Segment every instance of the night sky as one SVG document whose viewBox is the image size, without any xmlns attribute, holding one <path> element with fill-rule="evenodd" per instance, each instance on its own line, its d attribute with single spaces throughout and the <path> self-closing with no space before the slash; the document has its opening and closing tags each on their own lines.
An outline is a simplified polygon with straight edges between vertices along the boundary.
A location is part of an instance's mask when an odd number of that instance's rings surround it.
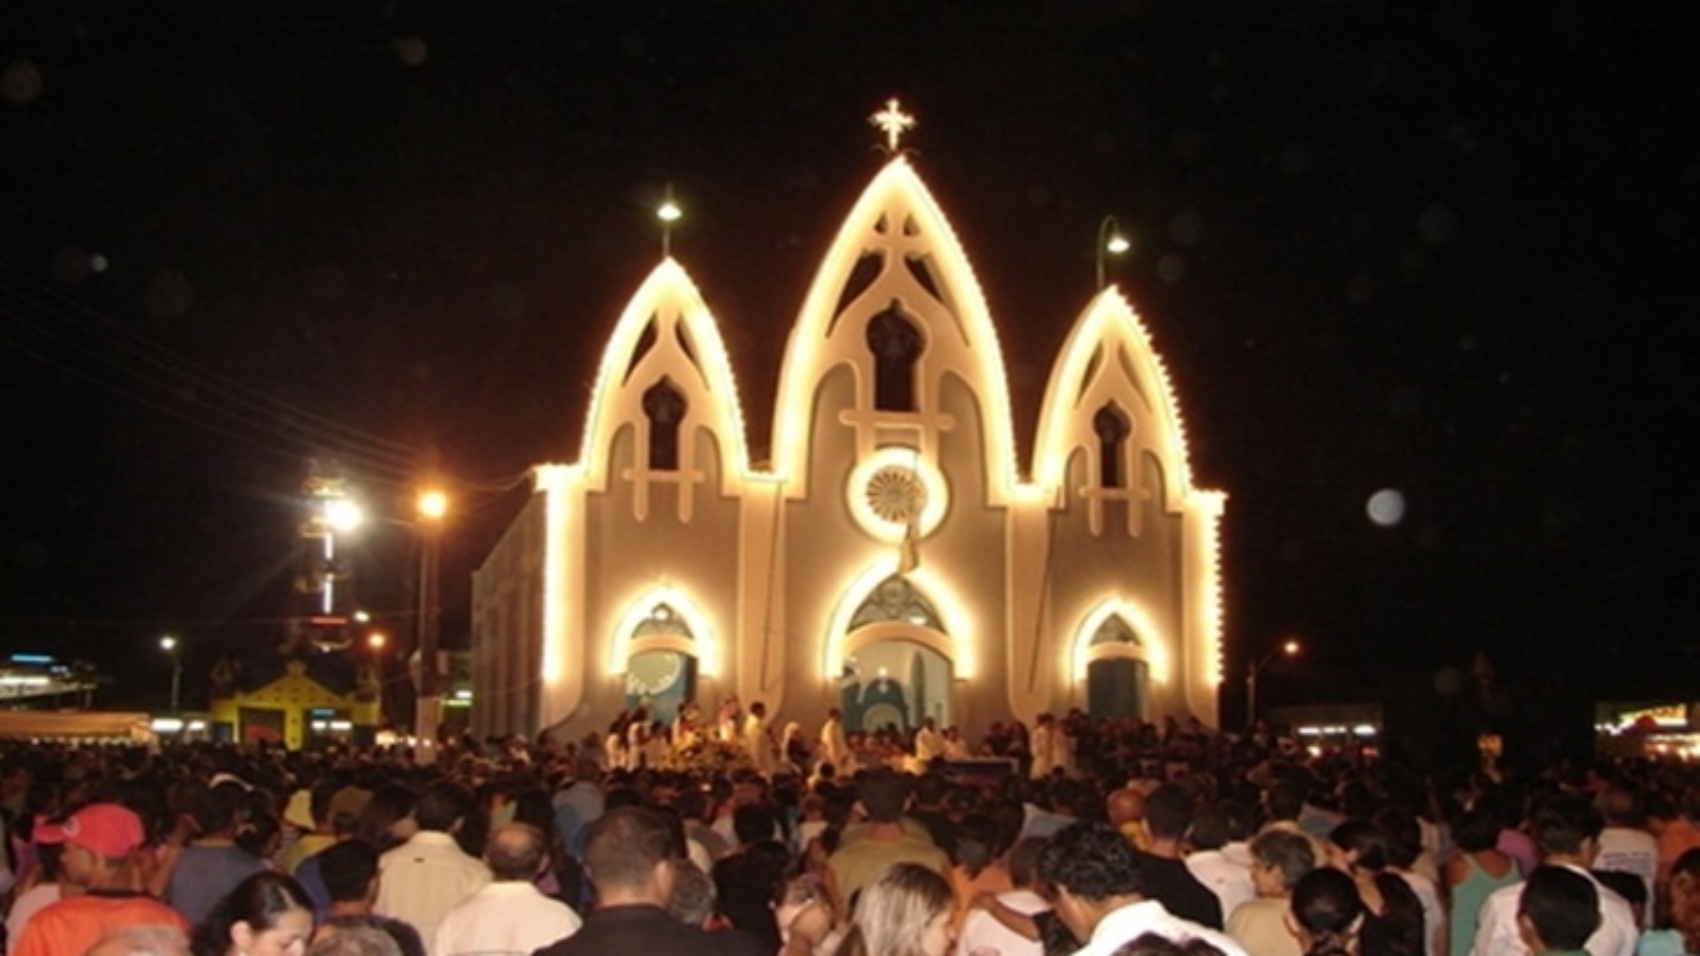
<svg viewBox="0 0 1700 956">
<path fill-rule="evenodd" d="M 432 461 L 459 484 L 445 553 L 447 637 L 465 635 L 470 574 L 523 503 L 528 465 L 575 459 L 596 361 L 619 312 L 661 253 L 653 209 L 669 187 L 687 214 L 672 239 L 727 338 L 757 454 L 765 458 L 782 345 L 816 267 L 851 204 L 885 159 L 866 117 L 895 95 L 921 122 L 904 143 L 964 242 L 1003 340 L 1024 467 L 1050 363 L 1093 289 L 1095 231 L 1113 214 L 1136 242 L 1109 270 L 1143 316 L 1170 370 L 1187 424 L 1196 481 L 1230 494 L 1225 530 L 1230 674 L 1289 634 L 1306 642 L 1304 670 L 1271 692 L 1351 700 L 1355 676 L 1401 672 L 1425 680 L 1485 650 L 1503 674 L 1554 667 L 1611 679 L 1695 660 L 1696 589 L 1686 579 L 1696 531 L 1696 209 L 1700 156 L 1689 144 L 1700 97 L 1688 30 L 1616 4 L 1153 0 L 1111 3 L 74 2 L 0 2 L 0 378 L 6 389 L 0 563 L 0 647 L 90 658 L 119 676 L 106 701 L 162 704 L 170 671 L 155 643 L 168 630 L 187 638 L 190 702 L 214 657 L 269 646 L 293 604 L 295 497 L 309 455 L 335 455 L 375 510 L 403 515 L 410 480 Z M 362 599 L 405 633 L 413 567 L 407 529 L 379 522 L 357 554 Z M 1370 522 L 1365 502 L 1384 487 L 1402 492 L 1407 512 L 1392 528 Z"/>
</svg>

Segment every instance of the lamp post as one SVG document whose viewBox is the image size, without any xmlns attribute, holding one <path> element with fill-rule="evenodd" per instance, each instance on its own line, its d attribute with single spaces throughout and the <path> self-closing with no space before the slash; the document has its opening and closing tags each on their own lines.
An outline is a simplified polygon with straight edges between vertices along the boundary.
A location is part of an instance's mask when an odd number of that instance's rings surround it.
<svg viewBox="0 0 1700 956">
<path fill-rule="evenodd" d="M 1130 242 L 1120 230 L 1119 224 L 1114 216 L 1105 216 L 1101 221 L 1098 228 L 1095 253 L 1096 271 L 1096 290 L 1102 290 L 1106 285 L 1106 255 L 1122 255 L 1131 248 Z"/>
<path fill-rule="evenodd" d="M 373 630 L 366 636 L 366 644 L 370 663 L 371 673 L 376 684 L 376 696 L 377 720 L 380 727 L 387 726 L 390 709 L 387 701 L 388 681 L 385 673 L 383 651 L 387 643 L 387 635 L 380 631 Z"/>
<path fill-rule="evenodd" d="M 664 202 L 657 208 L 657 217 L 662 224 L 662 253 L 664 258 L 670 257 L 671 235 L 674 224 L 682 218 L 683 212 L 681 208 L 673 199 L 671 186 L 669 184 Z"/>
<path fill-rule="evenodd" d="M 1260 671 L 1278 657 L 1293 657 L 1299 653 L 1300 645 L 1297 640 L 1288 639 L 1272 650 L 1260 660 L 1253 663 L 1248 670 L 1246 681 L 1247 693 L 1247 728 L 1255 727 L 1257 717 L 1256 698 L 1257 679 Z"/>
<path fill-rule="evenodd" d="M 418 528 L 420 536 L 419 605 L 418 614 L 420 673 L 415 715 L 415 735 L 427 748 L 435 743 L 439 724 L 441 697 L 437 667 L 440 620 L 440 548 L 442 528 L 449 504 L 446 494 L 439 489 L 427 489 L 420 494 L 417 501 Z"/>
<path fill-rule="evenodd" d="M 178 639 L 172 635 L 165 635 L 159 639 L 159 647 L 171 657 L 172 665 L 172 675 L 170 685 L 170 710 L 174 715 L 180 713 L 180 697 L 182 665 Z"/>
</svg>

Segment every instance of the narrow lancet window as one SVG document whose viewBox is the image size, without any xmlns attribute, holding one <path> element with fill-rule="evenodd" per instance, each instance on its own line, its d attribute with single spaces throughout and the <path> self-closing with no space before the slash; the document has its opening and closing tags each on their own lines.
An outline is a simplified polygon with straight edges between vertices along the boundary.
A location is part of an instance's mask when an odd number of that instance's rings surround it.
<svg viewBox="0 0 1700 956">
<path fill-rule="evenodd" d="M 1127 480 L 1125 464 L 1126 443 L 1130 433 L 1130 426 L 1126 415 L 1113 403 L 1107 403 L 1094 415 L 1093 426 L 1099 442 L 1100 488 L 1126 488 Z"/>
<path fill-rule="evenodd" d="M 648 463 L 650 471 L 675 471 L 679 469 L 680 447 L 680 427 L 688 408 L 685 396 L 665 377 L 644 392 L 642 402 L 643 411 L 649 422 Z"/>
<path fill-rule="evenodd" d="M 923 350 L 924 342 L 918 329 L 898 311 L 894 301 L 890 308 L 873 317 L 867 328 L 867 343 L 874 359 L 874 407 L 879 411 L 910 412 L 918 410 L 916 395 L 916 365 Z"/>
</svg>

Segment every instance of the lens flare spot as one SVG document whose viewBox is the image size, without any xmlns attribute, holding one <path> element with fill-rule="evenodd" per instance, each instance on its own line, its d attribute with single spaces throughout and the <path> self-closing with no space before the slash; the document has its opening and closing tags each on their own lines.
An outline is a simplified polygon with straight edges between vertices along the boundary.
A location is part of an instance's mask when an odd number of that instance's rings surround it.
<svg viewBox="0 0 1700 956">
<path fill-rule="evenodd" d="M 1395 489 L 1380 489 L 1370 496 L 1366 508 L 1366 513 L 1372 522 L 1381 527 L 1394 527 L 1402 521 L 1406 508 L 1405 498 L 1401 492 Z"/>
</svg>

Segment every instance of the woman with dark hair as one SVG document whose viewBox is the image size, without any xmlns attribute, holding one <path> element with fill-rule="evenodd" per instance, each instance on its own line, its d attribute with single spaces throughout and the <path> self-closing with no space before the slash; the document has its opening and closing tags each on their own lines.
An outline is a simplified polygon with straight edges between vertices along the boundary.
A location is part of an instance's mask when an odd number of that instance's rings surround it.
<svg viewBox="0 0 1700 956">
<path fill-rule="evenodd" d="M 222 899 L 195 929 L 191 942 L 192 956 L 303 956 L 314 932 L 314 912 L 307 894 L 295 880 L 287 876 L 268 871 L 255 874 L 242 881 Z"/>
<path fill-rule="evenodd" d="M 1641 935 L 1637 945 L 1637 954 L 1671 954 L 1700 952 L 1700 848 L 1685 851 L 1673 864 L 1669 878 L 1669 904 L 1668 925 L 1649 929 Z"/>
<path fill-rule="evenodd" d="M 1366 914 L 1355 880 L 1338 870 L 1324 867 L 1310 871 L 1300 878 L 1293 888 L 1290 907 L 1292 928 L 1306 956 L 1358 956 L 1358 936 Z"/>
<path fill-rule="evenodd" d="M 1326 849 L 1330 866 L 1349 876 L 1355 884 L 1364 910 L 1364 924 L 1359 937 L 1362 956 L 1423 956 L 1423 914 L 1420 900 L 1409 884 L 1390 869 L 1389 852 L 1385 836 L 1376 826 L 1364 820 L 1348 820 L 1332 830 Z"/>
</svg>

